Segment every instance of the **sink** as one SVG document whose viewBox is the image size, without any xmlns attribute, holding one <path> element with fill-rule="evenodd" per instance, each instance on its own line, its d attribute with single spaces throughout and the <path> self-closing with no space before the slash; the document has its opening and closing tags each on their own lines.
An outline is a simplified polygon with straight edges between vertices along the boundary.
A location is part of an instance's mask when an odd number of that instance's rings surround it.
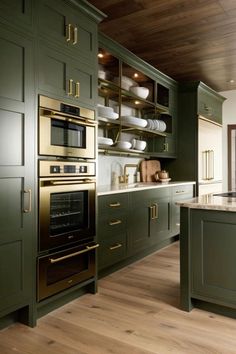
<svg viewBox="0 0 236 354">
<path fill-rule="evenodd" d="M 236 198 L 236 192 L 227 192 L 223 193 L 213 194 L 215 196 L 227 197 Z"/>
</svg>

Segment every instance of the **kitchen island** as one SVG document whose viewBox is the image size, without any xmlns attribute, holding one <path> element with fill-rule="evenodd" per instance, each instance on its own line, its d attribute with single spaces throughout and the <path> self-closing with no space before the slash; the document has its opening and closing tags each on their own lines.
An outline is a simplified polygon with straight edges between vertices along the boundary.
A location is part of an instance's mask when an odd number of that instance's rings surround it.
<svg viewBox="0 0 236 354">
<path fill-rule="evenodd" d="M 176 202 L 181 207 L 180 228 L 180 304 L 182 309 L 189 312 L 194 306 L 198 307 L 232 317 L 236 317 L 236 198 L 218 195 L 209 194 L 188 200 Z"/>
</svg>

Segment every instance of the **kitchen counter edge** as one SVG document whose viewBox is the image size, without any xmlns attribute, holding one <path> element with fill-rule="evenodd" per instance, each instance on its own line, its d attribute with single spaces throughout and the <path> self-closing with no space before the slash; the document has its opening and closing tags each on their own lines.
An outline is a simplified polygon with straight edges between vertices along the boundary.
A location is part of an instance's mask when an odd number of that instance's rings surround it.
<svg viewBox="0 0 236 354">
<path fill-rule="evenodd" d="M 98 186 L 97 189 L 97 196 L 101 196 L 105 195 L 121 193 L 132 192 L 144 190 L 161 188 L 172 187 L 180 185 L 191 185 L 191 184 L 195 185 L 195 181 L 178 181 L 176 182 L 170 182 L 166 183 L 158 182 L 139 182 L 131 184 L 123 185 L 121 184 L 116 186 L 106 185 Z"/>
<path fill-rule="evenodd" d="M 181 201 L 176 202 L 176 204 L 182 207 L 184 207 L 192 209 L 201 209 L 212 210 L 227 211 L 236 212 L 236 198 L 228 197 L 216 196 L 212 194 L 207 194 L 201 196 L 190 199 L 189 200 Z"/>
</svg>

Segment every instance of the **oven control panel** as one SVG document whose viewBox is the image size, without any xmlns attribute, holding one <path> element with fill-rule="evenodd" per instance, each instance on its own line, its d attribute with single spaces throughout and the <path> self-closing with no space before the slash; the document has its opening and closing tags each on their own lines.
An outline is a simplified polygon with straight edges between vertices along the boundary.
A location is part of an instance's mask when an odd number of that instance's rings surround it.
<svg viewBox="0 0 236 354">
<path fill-rule="evenodd" d="M 40 160 L 39 163 L 39 176 L 41 177 L 62 176 L 95 176 L 96 174 L 95 166 L 95 162 L 76 162 L 60 161 L 56 161 Z"/>
</svg>

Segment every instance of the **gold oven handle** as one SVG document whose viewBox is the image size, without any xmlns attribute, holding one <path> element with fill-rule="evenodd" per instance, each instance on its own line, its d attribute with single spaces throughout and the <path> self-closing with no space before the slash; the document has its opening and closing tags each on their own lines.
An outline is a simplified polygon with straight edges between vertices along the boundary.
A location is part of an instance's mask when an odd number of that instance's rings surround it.
<svg viewBox="0 0 236 354">
<path fill-rule="evenodd" d="M 97 244 L 93 246 L 86 246 L 86 248 L 80 251 L 69 254 L 58 258 L 51 258 L 49 259 L 52 264 L 56 263 L 69 258 L 85 253 L 90 251 L 99 247 L 99 244 Z"/>
<path fill-rule="evenodd" d="M 50 184 L 53 185 L 61 185 L 76 184 L 92 183 L 96 182 L 94 180 L 86 179 L 82 180 L 78 181 L 79 180 L 73 181 L 64 181 L 66 180 L 60 181 L 50 181 Z"/>
<path fill-rule="evenodd" d="M 32 210 L 32 190 L 30 189 L 26 190 L 24 190 L 24 194 L 28 194 L 29 196 L 29 201 L 28 208 L 24 208 L 23 211 L 25 213 L 30 213 Z"/>
</svg>

